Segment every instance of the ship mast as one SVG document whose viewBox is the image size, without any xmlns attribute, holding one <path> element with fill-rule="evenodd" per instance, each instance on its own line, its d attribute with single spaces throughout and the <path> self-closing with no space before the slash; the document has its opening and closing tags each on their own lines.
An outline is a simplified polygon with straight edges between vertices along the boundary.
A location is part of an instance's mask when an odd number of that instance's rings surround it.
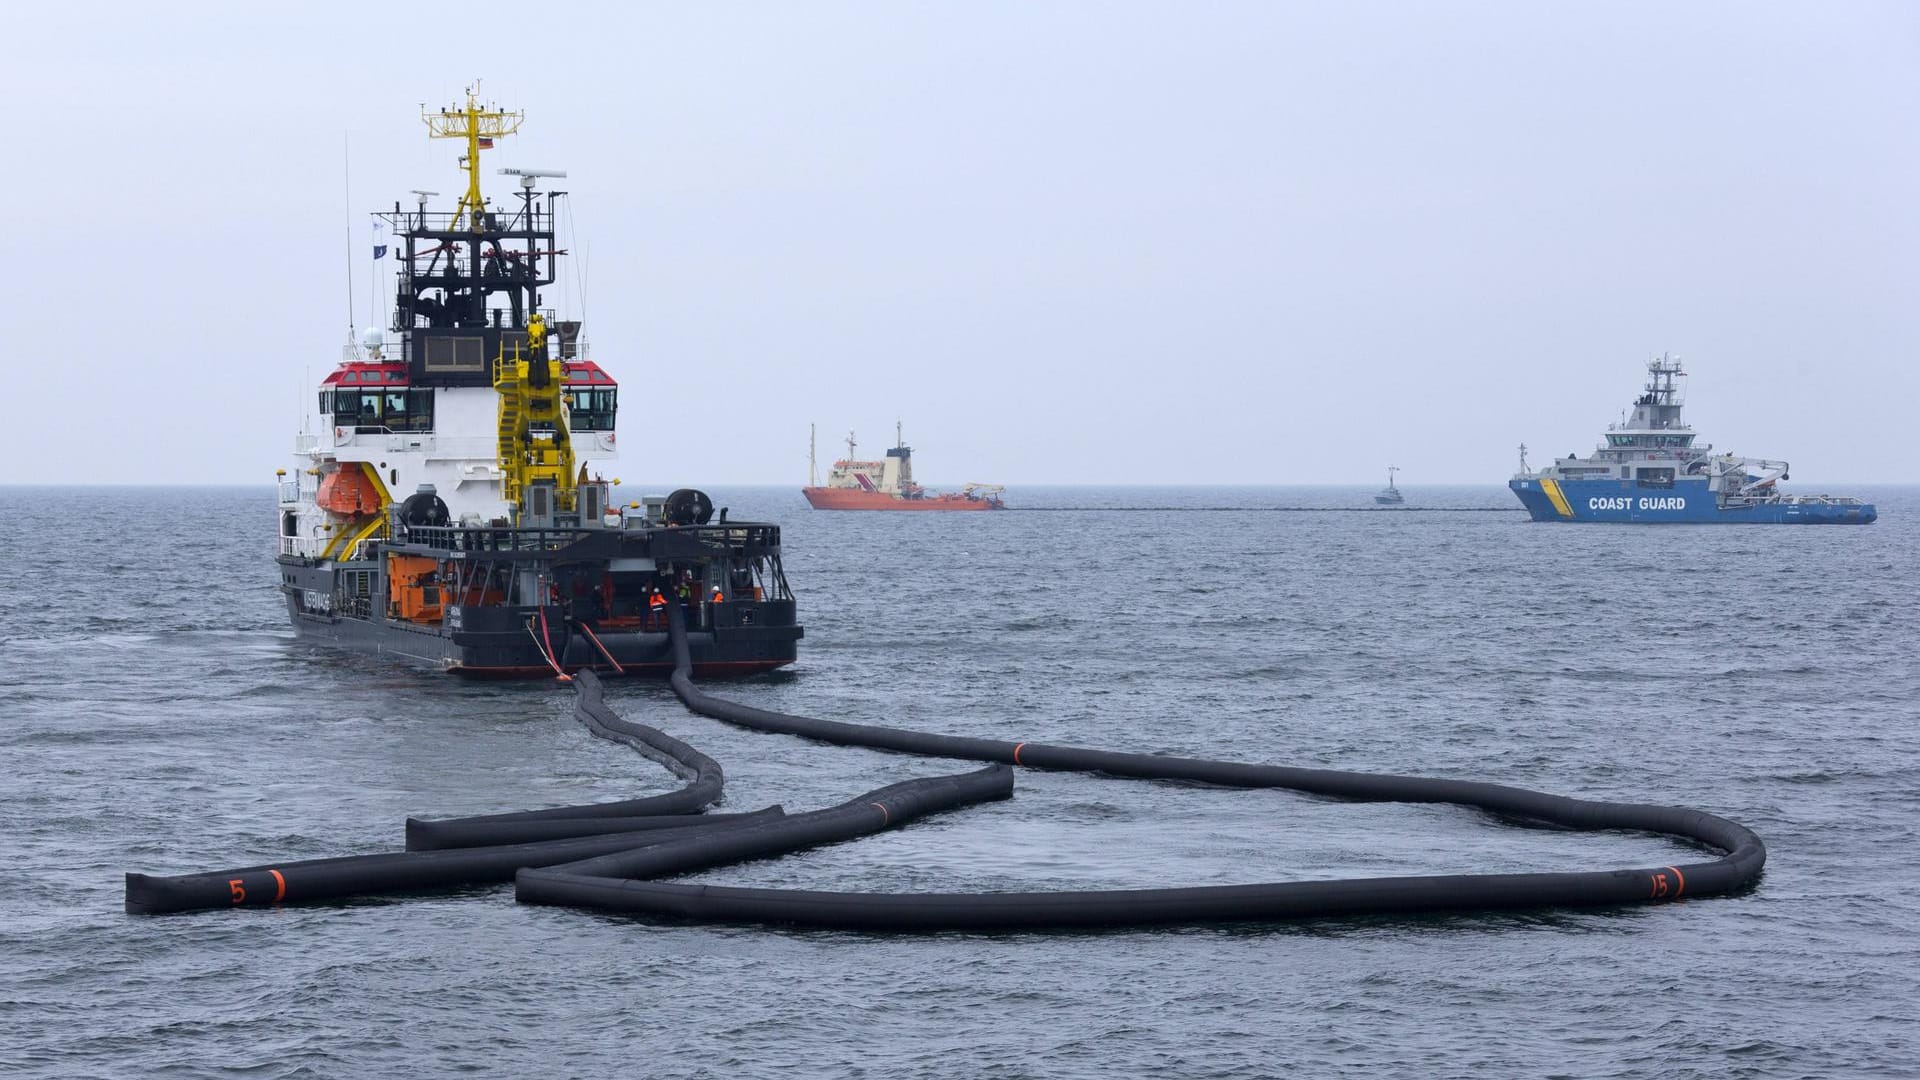
<svg viewBox="0 0 1920 1080">
<path fill-rule="evenodd" d="M 481 107 L 475 92 L 476 87 L 466 87 L 466 108 L 442 109 L 437 113 L 421 112 L 432 138 L 464 138 L 467 143 L 467 152 L 461 161 L 468 174 L 468 189 L 462 195 L 448 227 L 449 231 L 457 230 L 463 213 L 467 215 L 469 221 L 475 221 L 483 209 L 480 181 L 479 151 L 492 148 L 494 138 L 515 133 L 524 119 L 523 112 Z"/>
<path fill-rule="evenodd" d="M 496 393 L 496 465 L 501 497 L 517 522 L 550 523 L 557 512 L 574 512 L 580 482 L 567 413 L 565 364 L 578 323 L 551 323 L 540 307 L 540 288 L 556 280 L 556 258 L 565 253 L 554 244 L 554 199 L 565 192 L 548 190 L 543 208 L 533 187 L 541 177 L 565 177 L 561 171 L 518 168 L 499 171 L 519 177 L 522 206 L 514 214 L 490 210 L 481 191 L 480 151 L 493 149 L 493 139 L 518 132 L 525 114 L 480 103 L 477 82 L 465 90 L 465 103 L 421 114 L 432 138 L 465 139 L 466 152 L 459 162 L 468 182 L 451 215 L 427 214 L 428 191 L 416 191 L 418 211 L 407 215 L 396 201 L 391 219 L 402 247 L 394 326 L 402 333 L 411 386 L 424 388 L 491 387 Z M 507 306 L 492 306 L 490 299 L 504 293 Z M 557 334 L 557 356 L 549 341 Z"/>
<path fill-rule="evenodd" d="M 816 424 L 809 423 L 809 464 L 808 487 L 818 487 L 816 459 Z"/>
</svg>

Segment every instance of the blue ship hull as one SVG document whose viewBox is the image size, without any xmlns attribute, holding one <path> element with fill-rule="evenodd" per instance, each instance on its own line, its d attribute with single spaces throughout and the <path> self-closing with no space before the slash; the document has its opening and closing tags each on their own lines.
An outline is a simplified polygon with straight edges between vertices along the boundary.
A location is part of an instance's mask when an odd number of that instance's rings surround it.
<svg viewBox="0 0 1920 1080">
<path fill-rule="evenodd" d="M 1651 487 L 1629 479 L 1560 480 L 1543 478 L 1511 480 L 1509 485 L 1536 521 L 1656 524 L 1661 523 L 1866 524 L 1876 521 L 1877 513 L 1873 504 L 1770 501 L 1720 507 L 1705 478 L 1682 478 L 1670 486 Z"/>
</svg>

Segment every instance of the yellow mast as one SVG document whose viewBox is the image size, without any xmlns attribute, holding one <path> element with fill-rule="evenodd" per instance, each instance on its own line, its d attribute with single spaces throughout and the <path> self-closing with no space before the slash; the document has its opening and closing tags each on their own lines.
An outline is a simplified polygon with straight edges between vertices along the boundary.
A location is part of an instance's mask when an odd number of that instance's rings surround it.
<svg viewBox="0 0 1920 1080">
<path fill-rule="evenodd" d="M 519 111 L 510 112 L 490 106 L 483 108 L 479 103 L 474 86 L 466 89 L 466 107 L 441 108 L 436 114 L 423 109 L 422 116 L 433 138 L 465 138 L 468 152 L 462 161 L 468 175 L 468 189 L 461 197 L 448 227 L 449 231 L 459 229 L 463 212 L 470 223 L 475 222 L 483 207 L 480 185 L 479 151 L 490 147 L 493 138 L 516 133 L 525 116 Z"/>
</svg>

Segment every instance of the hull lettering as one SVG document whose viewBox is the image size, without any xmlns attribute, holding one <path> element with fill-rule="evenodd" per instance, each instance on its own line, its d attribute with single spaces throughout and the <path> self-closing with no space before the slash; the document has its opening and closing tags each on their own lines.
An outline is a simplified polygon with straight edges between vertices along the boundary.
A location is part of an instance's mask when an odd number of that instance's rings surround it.
<svg viewBox="0 0 1920 1080">
<path fill-rule="evenodd" d="M 1634 509 L 1641 511 L 1685 511 L 1687 503 L 1686 498 L 1681 496 L 1641 497 L 1637 501 L 1630 497 L 1594 497 L 1587 500 L 1588 509 L 1596 511 L 1616 511 Z"/>
</svg>

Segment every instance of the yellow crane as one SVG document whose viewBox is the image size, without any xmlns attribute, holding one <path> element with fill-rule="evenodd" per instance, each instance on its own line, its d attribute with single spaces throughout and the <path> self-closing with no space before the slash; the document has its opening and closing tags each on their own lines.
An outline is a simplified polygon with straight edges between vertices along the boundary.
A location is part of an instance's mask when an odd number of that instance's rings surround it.
<svg viewBox="0 0 1920 1080">
<path fill-rule="evenodd" d="M 522 355 L 516 343 L 513 356 L 506 355 L 504 342 L 494 365 L 493 382 L 498 398 L 498 455 L 503 477 L 503 499 L 518 507 L 528 485 L 549 480 L 554 484 L 557 511 L 573 511 L 576 497 L 575 457 L 571 445 L 564 400 L 565 373 L 562 361 L 548 358 L 545 320 L 536 312 L 528 320 L 526 329 L 527 355 Z"/>
</svg>

